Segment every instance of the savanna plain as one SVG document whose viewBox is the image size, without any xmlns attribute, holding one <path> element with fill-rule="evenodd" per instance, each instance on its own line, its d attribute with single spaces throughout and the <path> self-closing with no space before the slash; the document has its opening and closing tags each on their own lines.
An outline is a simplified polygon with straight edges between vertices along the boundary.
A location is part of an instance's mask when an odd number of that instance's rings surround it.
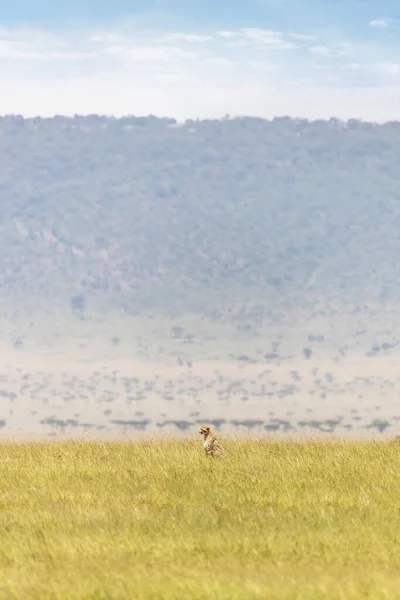
<svg viewBox="0 0 400 600">
<path fill-rule="evenodd" d="M 135 443 L 115 443 L 83 441 L 32 443 L 3 443 L 0 447 L 0 599 L 53 600 L 194 599 L 213 598 L 226 600 L 259 599 L 389 599 L 400 598 L 399 441 L 343 441 L 337 440 L 287 441 L 223 438 L 226 454 L 217 460 L 205 458 L 200 438 L 183 440 L 142 441 Z"/>
</svg>

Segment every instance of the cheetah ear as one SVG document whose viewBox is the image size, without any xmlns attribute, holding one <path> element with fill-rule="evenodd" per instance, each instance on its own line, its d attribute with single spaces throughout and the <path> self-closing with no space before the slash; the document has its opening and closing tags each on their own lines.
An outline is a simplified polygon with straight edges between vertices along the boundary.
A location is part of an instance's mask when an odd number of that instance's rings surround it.
<svg viewBox="0 0 400 600">
<path fill-rule="evenodd" d="M 208 427 L 205 427 L 206 431 L 209 432 L 210 431 L 210 427 L 206 426 Z"/>
</svg>

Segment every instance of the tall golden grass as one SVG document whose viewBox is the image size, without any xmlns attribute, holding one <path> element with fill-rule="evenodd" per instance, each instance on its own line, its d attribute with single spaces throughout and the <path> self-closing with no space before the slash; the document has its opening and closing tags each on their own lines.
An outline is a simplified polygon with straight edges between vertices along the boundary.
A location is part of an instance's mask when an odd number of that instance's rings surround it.
<svg viewBox="0 0 400 600">
<path fill-rule="evenodd" d="M 174 441 L 126 443 L 45 443 L 0 445 L 0 600 L 109 600 L 186 600 L 191 599 L 250 600 L 383 599 L 400 598 L 400 442 L 301 442 L 239 441 L 224 439 L 227 455 L 220 459 L 206 459 L 200 441 Z"/>
</svg>

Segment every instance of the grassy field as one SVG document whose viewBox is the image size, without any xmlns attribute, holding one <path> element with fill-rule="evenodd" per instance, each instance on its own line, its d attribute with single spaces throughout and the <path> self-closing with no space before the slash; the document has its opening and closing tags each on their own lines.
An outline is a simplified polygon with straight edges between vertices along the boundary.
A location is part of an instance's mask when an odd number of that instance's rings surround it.
<svg viewBox="0 0 400 600">
<path fill-rule="evenodd" d="M 279 599 L 363 599 L 400 598 L 400 443 L 324 442 L 290 443 L 226 440 L 227 456 L 218 460 L 205 459 L 200 440 L 127 444 L 83 443 L 0 444 L 0 598 L 29 600 L 218 599 L 224 600 Z"/>
</svg>

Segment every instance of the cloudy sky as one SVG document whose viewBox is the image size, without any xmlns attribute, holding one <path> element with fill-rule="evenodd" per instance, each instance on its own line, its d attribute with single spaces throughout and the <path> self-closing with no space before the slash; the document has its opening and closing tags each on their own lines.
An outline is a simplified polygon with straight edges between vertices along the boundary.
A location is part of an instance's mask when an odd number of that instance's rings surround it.
<svg viewBox="0 0 400 600">
<path fill-rule="evenodd" d="M 313 118 L 359 118 L 378 121 L 400 119 L 400 0 L 213 0 L 71 0 L 62 3 L 55 0 L 0 0 L 0 114 L 16 113 L 28 116 L 81 113 L 124 114 L 170 116 L 180 119 L 221 117 L 227 114 L 264 116 L 287 115 Z"/>
</svg>

